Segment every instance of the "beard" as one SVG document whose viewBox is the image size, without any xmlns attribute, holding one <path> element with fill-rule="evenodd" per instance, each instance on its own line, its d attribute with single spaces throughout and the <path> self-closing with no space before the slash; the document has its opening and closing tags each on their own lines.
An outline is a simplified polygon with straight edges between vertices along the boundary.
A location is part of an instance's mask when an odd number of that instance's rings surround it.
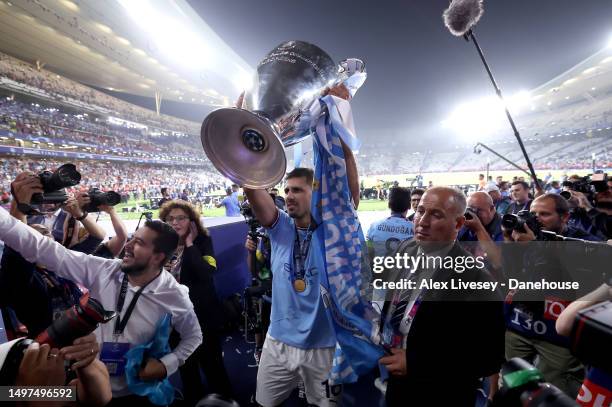
<svg viewBox="0 0 612 407">
<path fill-rule="evenodd" d="M 134 265 L 127 266 L 121 265 L 121 269 L 125 274 L 134 276 L 138 276 L 144 274 L 147 268 L 147 264 L 132 264 Z"/>
</svg>

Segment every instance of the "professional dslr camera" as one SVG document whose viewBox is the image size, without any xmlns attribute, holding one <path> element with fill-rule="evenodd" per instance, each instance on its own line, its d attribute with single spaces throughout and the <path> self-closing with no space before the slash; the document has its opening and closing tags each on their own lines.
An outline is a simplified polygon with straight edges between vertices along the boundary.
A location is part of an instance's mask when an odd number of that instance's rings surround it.
<svg viewBox="0 0 612 407">
<path fill-rule="evenodd" d="M 76 166 L 73 164 L 64 164 L 58 168 L 55 172 L 48 171 L 44 171 L 39 174 L 38 175 L 43 188 L 43 193 L 37 193 L 32 195 L 31 204 L 37 205 L 40 204 L 52 204 L 63 203 L 69 198 L 63 189 L 77 185 L 81 179 L 81 174 L 76 170 Z"/>
<path fill-rule="evenodd" d="M 99 212 L 99 206 L 104 205 L 110 206 L 114 206 L 120 203 L 121 199 L 120 195 L 114 191 L 103 192 L 96 188 L 91 188 L 88 192 L 90 202 L 83 210 L 87 212 Z"/>
<path fill-rule="evenodd" d="M 465 219 L 470 220 L 471 220 L 477 217 L 477 213 L 475 211 L 468 207 L 466 210 L 464 215 Z"/>
<path fill-rule="evenodd" d="M 537 219 L 537 217 L 527 210 L 522 210 L 515 214 L 506 214 L 502 216 L 502 228 L 509 230 L 516 230 L 517 232 L 524 233 L 526 232 L 525 225 L 533 232 L 537 240 L 542 240 L 542 230 L 541 225 Z"/>
<path fill-rule="evenodd" d="M 574 182 L 570 181 L 564 181 L 561 186 L 567 187 L 573 191 L 580 192 L 586 195 L 588 199 L 592 201 L 594 193 L 603 192 L 607 191 L 608 187 L 607 185 L 608 177 L 606 173 L 598 173 L 585 176 Z M 571 193 L 568 191 L 564 191 L 559 194 L 567 199 L 571 199 Z"/>
<path fill-rule="evenodd" d="M 14 384 L 25 351 L 32 342 L 37 342 L 40 344 L 48 344 L 52 348 L 60 348 L 71 345 L 75 339 L 88 335 L 96 329 L 100 323 L 107 323 L 116 316 L 116 312 L 105 310 L 97 300 L 90 298 L 89 294 L 83 295 L 78 303 L 69 308 L 44 331 L 37 336 L 34 340 L 30 339 L 23 339 L 15 343 L 9 351 L 0 369 L 0 385 L 4 386 Z"/>
</svg>

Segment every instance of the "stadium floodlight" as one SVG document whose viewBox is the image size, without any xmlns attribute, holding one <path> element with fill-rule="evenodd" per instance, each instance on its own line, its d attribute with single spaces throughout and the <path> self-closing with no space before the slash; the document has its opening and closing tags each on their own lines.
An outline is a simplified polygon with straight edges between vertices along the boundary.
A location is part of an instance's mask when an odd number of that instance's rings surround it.
<svg viewBox="0 0 612 407">
<path fill-rule="evenodd" d="M 455 108 L 448 118 L 441 122 L 443 128 L 451 129 L 463 137 L 468 137 L 471 139 L 478 137 L 482 138 L 490 135 L 499 129 L 505 121 L 504 101 L 494 96 L 490 96 L 473 101 L 461 104 Z M 529 106 L 531 98 L 529 91 L 523 90 L 508 98 L 507 103 L 510 110 L 514 113 L 519 113 Z"/>
<path fill-rule="evenodd" d="M 187 66 L 194 69 L 201 69 L 207 66 L 210 61 L 208 47 L 201 37 L 188 29 L 185 25 L 174 19 L 163 14 L 155 8 L 154 3 L 148 0 L 119 0 L 119 3 L 123 6 L 134 21 L 141 29 L 147 33 L 160 51 L 183 66 Z"/>
</svg>

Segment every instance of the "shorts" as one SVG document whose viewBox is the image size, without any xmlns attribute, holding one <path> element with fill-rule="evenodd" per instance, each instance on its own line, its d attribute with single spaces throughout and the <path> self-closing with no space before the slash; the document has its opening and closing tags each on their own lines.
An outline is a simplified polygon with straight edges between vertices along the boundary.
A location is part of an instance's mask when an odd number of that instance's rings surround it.
<svg viewBox="0 0 612 407">
<path fill-rule="evenodd" d="M 341 385 L 330 386 L 328 380 L 329 373 L 331 369 L 335 348 L 301 349 L 281 342 L 267 335 L 264 344 L 257 376 L 256 402 L 265 407 L 272 407 L 277 406 L 287 399 L 300 380 L 304 382 L 306 398 L 309 404 L 319 406 L 335 406 L 339 405 L 342 389 Z"/>
</svg>

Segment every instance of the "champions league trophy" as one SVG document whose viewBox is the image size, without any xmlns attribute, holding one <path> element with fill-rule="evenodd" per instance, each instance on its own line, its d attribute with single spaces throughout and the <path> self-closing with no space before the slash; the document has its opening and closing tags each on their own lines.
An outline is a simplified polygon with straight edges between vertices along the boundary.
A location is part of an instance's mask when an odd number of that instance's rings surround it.
<svg viewBox="0 0 612 407">
<path fill-rule="evenodd" d="M 258 65 L 252 88 L 246 92 L 242 108 L 221 108 L 210 113 L 203 122 L 201 130 L 201 141 L 207 156 L 220 173 L 239 185 L 250 188 L 261 189 L 275 185 L 283 179 L 287 166 L 285 148 L 300 142 L 309 136 L 312 119 L 308 113 L 311 105 L 317 102 L 326 88 L 344 84 L 352 96 L 366 79 L 365 64 L 359 59 L 347 59 L 337 65 L 326 52 L 315 45 L 299 41 L 288 41 L 274 48 Z"/>
</svg>

